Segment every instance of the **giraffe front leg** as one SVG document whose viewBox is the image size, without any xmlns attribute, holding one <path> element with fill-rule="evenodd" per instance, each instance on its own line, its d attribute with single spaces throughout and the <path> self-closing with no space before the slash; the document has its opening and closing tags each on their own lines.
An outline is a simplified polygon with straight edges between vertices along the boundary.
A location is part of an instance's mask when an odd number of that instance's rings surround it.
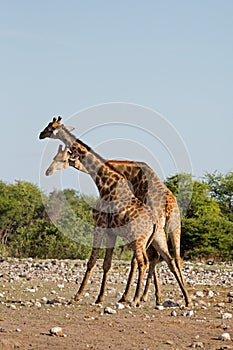
<svg viewBox="0 0 233 350">
<path fill-rule="evenodd" d="M 98 256 L 100 248 L 103 238 L 103 234 L 104 234 L 103 230 L 101 230 L 95 229 L 93 242 L 93 246 L 90 258 L 87 264 L 87 268 L 83 279 L 80 287 L 78 291 L 75 295 L 74 297 L 74 301 L 79 301 L 82 297 L 85 289 L 90 277 L 93 270 L 95 266 Z"/>
<path fill-rule="evenodd" d="M 98 304 L 102 303 L 104 299 L 104 296 L 106 288 L 109 271 L 111 267 L 112 257 L 115 244 L 116 240 L 116 236 L 113 234 L 108 234 L 107 237 L 106 247 L 106 251 L 103 266 L 103 271 L 104 271 L 102 280 L 101 287 L 98 297 L 95 303 Z"/>
<path fill-rule="evenodd" d="M 135 255 L 134 255 L 131 261 L 131 267 L 129 275 L 127 282 L 126 288 L 119 302 L 123 303 L 128 301 L 129 299 L 129 295 L 133 280 L 133 278 L 134 278 L 137 266 L 137 263 Z"/>
</svg>

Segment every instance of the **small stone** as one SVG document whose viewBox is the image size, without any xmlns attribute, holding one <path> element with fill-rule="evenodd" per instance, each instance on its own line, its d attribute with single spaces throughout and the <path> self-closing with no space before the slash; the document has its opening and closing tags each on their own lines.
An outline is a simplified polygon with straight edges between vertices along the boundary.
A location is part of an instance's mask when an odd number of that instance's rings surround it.
<svg viewBox="0 0 233 350">
<path fill-rule="evenodd" d="M 67 304 L 65 300 L 64 299 L 64 298 L 59 297 L 54 299 L 48 300 L 47 299 L 47 304 L 52 305 L 63 305 Z"/>
<path fill-rule="evenodd" d="M 58 336 L 62 336 L 63 335 L 63 331 L 61 327 L 54 327 L 50 329 L 50 334 L 53 335 Z"/>
<path fill-rule="evenodd" d="M 206 294 L 206 296 L 212 298 L 214 296 L 214 292 L 211 290 L 209 290 Z"/>
<path fill-rule="evenodd" d="M 170 345 L 174 345 L 174 342 L 170 340 L 168 340 L 164 342 L 166 343 L 164 344 Z"/>
<path fill-rule="evenodd" d="M 233 291 L 229 291 L 227 295 L 229 297 L 233 297 Z"/>
<path fill-rule="evenodd" d="M 194 315 L 194 311 L 192 310 L 188 311 L 183 311 L 181 314 L 181 315 L 186 317 L 190 317 Z"/>
<path fill-rule="evenodd" d="M 115 308 L 120 310 L 125 308 L 125 306 L 121 303 L 117 302 L 115 305 Z"/>
<path fill-rule="evenodd" d="M 22 329 L 18 328 L 17 327 L 16 332 L 21 332 L 21 330 Z"/>
<path fill-rule="evenodd" d="M 105 307 L 104 312 L 106 314 L 116 314 L 116 310 L 113 309 L 109 307 Z"/>
<path fill-rule="evenodd" d="M 217 307 L 224 307 L 225 305 L 225 303 L 224 302 L 220 302 L 215 305 Z"/>
<path fill-rule="evenodd" d="M 222 319 L 231 319 L 232 318 L 232 314 L 230 313 L 223 313 L 222 315 Z"/>
<path fill-rule="evenodd" d="M 38 301 L 37 300 L 34 304 L 34 306 L 38 307 L 39 308 L 43 305 Z"/>
<path fill-rule="evenodd" d="M 176 317 L 177 315 L 176 311 L 174 309 L 171 313 L 171 316 Z"/>
<path fill-rule="evenodd" d="M 24 289 L 24 292 L 35 293 L 36 292 L 36 288 L 32 287 L 33 288 L 28 288 Z"/>
<path fill-rule="evenodd" d="M 58 293 L 54 290 L 51 290 L 51 294 L 56 294 Z"/>
<path fill-rule="evenodd" d="M 194 295 L 194 296 L 199 297 L 204 297 L 204 293 L 201 291 L 197 291 Z"/>
<path fill-rule="evenodd" d="M 161 311 L 164 310 L 164 306 L 162 305 L 156 305 L 155 308 L 156 309 Z"/>
<path fill-rule="evenodd" d="M 171 300 L 167 300 L 163 303 L 163 307 L 167 307 L 165 308 L 172 307 L 178 307 L 179 305 L 179 304 Z"/>
<path fill-rule="evenodd" d="M 229 329 L 230 328 L 229 325 L 228 325 L 224 323 L 222 323 L 220 327 L 225 330 Z"/>
<path fill-rule="evenodd" d="M 230 334 L 228 333 L 225 333 L 221 334 L 218 338 L 218 340 L 224 340 L 222 341 L 231 340 Z"/>
<path fill-rule="evenodd" d="M 206 310 L 207 308 L 207 306 L 203 305 L 202 304 L 201 309 Z"/>
<path fill-rule="evenodd" d="M 121 297 L 122 293 L 119 291 L 118 290 L 115 294 L 116 299 L 117 298 Z"/>
<path fill-rule="evenodd" d="M 189 347 L 194 348 L 204 348 L 204 346 L 202 342 L 197 342 L 195 341 L 189 345 Z"/>
</svg>

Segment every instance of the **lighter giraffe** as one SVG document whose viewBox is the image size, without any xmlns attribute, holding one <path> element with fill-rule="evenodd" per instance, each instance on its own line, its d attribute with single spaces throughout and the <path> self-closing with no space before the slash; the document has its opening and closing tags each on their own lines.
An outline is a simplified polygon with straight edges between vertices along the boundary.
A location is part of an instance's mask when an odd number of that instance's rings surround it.
<svg viewBox="0 0 233 350">
<path fill-rule="evenodd" d="M 155 210 L 155 206 L 162 208 L 163 213 L 166 218 L 165 228 L 170 234 L 178 272 L 184 285 L 184 281 L 182 273 L 182 262 L 180 256 L 180 219 L 179 210 L 176 199 L 169 189 L 163 184 L 151 168 L 146 164 L 142 162 L 107 160 L 106 163 L 111 165 L 129 181 L 133 192 L 136 197 L 141 199 L 144 203 L 148 203 L 152 210 Z M 72 155 L 67 146 L 63 152 L 61 144 L 52 162 L 46 172 L 47 176 L 58 170 L 61 170 L 71 166 L 78 170 L 87 173 L 86 169 L 78 159 L 72 159 Z M 147 249 L 147 253 L 150 263 L 146 286 L 141 300 L 146 301 L 148 296 L 149 287 L 153 274 L 154 276 L 156 306 L 162 304 L 161 295 L 157 272 L 155 268 L 156 264 L 159 260 L 158 252 L 151 246 Z M 168 251 L 167 242 L 167 237 L 164 230 L 163 232 L 164 236 L 162 242 L 157 240 L 157 249 L 167 262 L 169 267 L 174 274 L 179 284 L 179 279 L 177 279 L 175 269 Z M 132 268 L 126 289 L 121 299 L 122 302 L 127 301 L 136 266 L 134 258 L 132 261 Z M 158 216 L 161 209 L 157 209 L 154 215 Z M 165 206 L 163 206 L 164 198 L 166 198 Z"/>
<path fill-rule="evenodd" d="M 108 275 L 111 265 L 113 251 L 117 236 L 121 236 L 128 240 L 133 251 L 138 265 L 138 281 L 132 305 L 139 305 L 143 279 L 145 274 L 148 263 L 146 251 L 146 247 L 150 245 L 158 229 L 151 209 L 136 197 L 132 192 L 125 177 L 118 172 L 110 165 L 105 163 L 103 159 L 88 146 L 74 136 L 70 132 L 61 122 L 61 116 L 58 119 L 54 118 L 40 134 L 39 139 L 49 138 L 53 138 L 61 140 L 81 162 L 93 179 L 99 191 L 100 198 L 93 212 L 96 226 L 95 227 L 92 251 L 91 256 L 88 262 L 86 272 L 80 287 L 74 298 L 77 302 L 82 296 L 90 276 L 95 266 L 102 240 L 105 235 L 107 239 L 106 246 L 106 252 L 103 267 L 104 272 L 100 292 L 95 303 L 103 303 L 105 291 Z"/>
</svg>

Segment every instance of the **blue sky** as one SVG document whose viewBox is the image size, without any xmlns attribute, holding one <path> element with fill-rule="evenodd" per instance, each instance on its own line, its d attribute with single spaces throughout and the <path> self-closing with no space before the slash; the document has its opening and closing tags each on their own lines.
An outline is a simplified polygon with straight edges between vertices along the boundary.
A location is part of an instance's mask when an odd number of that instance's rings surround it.
<svg viewBox="0 0 233 350">
<path fill-rule="evenodd" d="M 2 162 L 0 179 L 9 182 L 19 179 L 29 181 L 38 184 L 41 164 L 41 158 L 46 143 L 38 140 L 38 134 L 54 115 L 62 115 L 65 120 L 79 111 L 99 104 L 120 101 L 144 106 L 159 112 L 173 125 L 185 143 L 191 159 L 194 176 L 201 177 L 206 172 L 219 171 L 225 173 L 232 170 L 233 82 L 233 1 L 200 0 L 182 1 L 177 0 L 145 1 L 61 1 L 57 0 L 43 1 L 10 1 L 1 2 L 0 27 L 1 53 L 0 57 L 1 77 L 0 81 L 2 134 L 1 138 Z M 117 155 L 113 144 L 103 156 L 109 157 Z M 59 143 L 54 143 L 54 154 Z M 168 160 L 164 157 L 164 169 Z M 164 172 L 165 177 L 173 174 Z M 127 153 L 120 156 L 127 159 Z M 87 141 L 93 146 L 91 138 Z"/>
</svg>

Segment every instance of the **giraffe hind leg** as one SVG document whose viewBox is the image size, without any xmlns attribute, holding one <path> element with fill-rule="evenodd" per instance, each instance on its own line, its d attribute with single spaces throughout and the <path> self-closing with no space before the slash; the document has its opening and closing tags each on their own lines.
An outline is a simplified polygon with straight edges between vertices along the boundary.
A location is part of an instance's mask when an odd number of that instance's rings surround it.
<svg viewBox="0 0 233 350">
<path fill-rule="evenodd" d="M 166 262 L 167 263 L 170 270 L 173 274 L 177 281 L 183 294 L 185 301 L 186 306 L 188 306 L 191 304 L 191 300 L 189 296 L 188 292 L 181 278 L 173 258 L 171 256 L 168 250 L 167 244 L 162 246 L 157 242 L 155 241 L 154 240 L 153 244 Z"/>
<path fill-rule="evenodd" d="M 137 285 L 133 301 L 131 305 L 134 306 L 139 306 L 140 304 L 140 297 L 142 286 L 143 280 L 146 270 L 148 263 L 148 258 L 146 252 L 146 248 L 144 247 L 136 241 L 135 240 L 133 247 L 138 266 L 138 278 Z"/>
<path fill-rule="evenodd" d="M 141 298 L 141 301 L 146 302 L 148 298 L 149 288 L 153 277 L 154 279 L 155 295 L 156 305 L 161 305 L 162 302 L 161 297 L 161 293 L 159 281 L 157 272 L 156 267 L 157 262 L 158 264 L 159 259 L 159 255 L 158 253 L 152 245 L 150 245 L 147 250 L 147 254 L 149 261 L 149 269 L 145 288 L 143 294 Z"/>
</svg>

